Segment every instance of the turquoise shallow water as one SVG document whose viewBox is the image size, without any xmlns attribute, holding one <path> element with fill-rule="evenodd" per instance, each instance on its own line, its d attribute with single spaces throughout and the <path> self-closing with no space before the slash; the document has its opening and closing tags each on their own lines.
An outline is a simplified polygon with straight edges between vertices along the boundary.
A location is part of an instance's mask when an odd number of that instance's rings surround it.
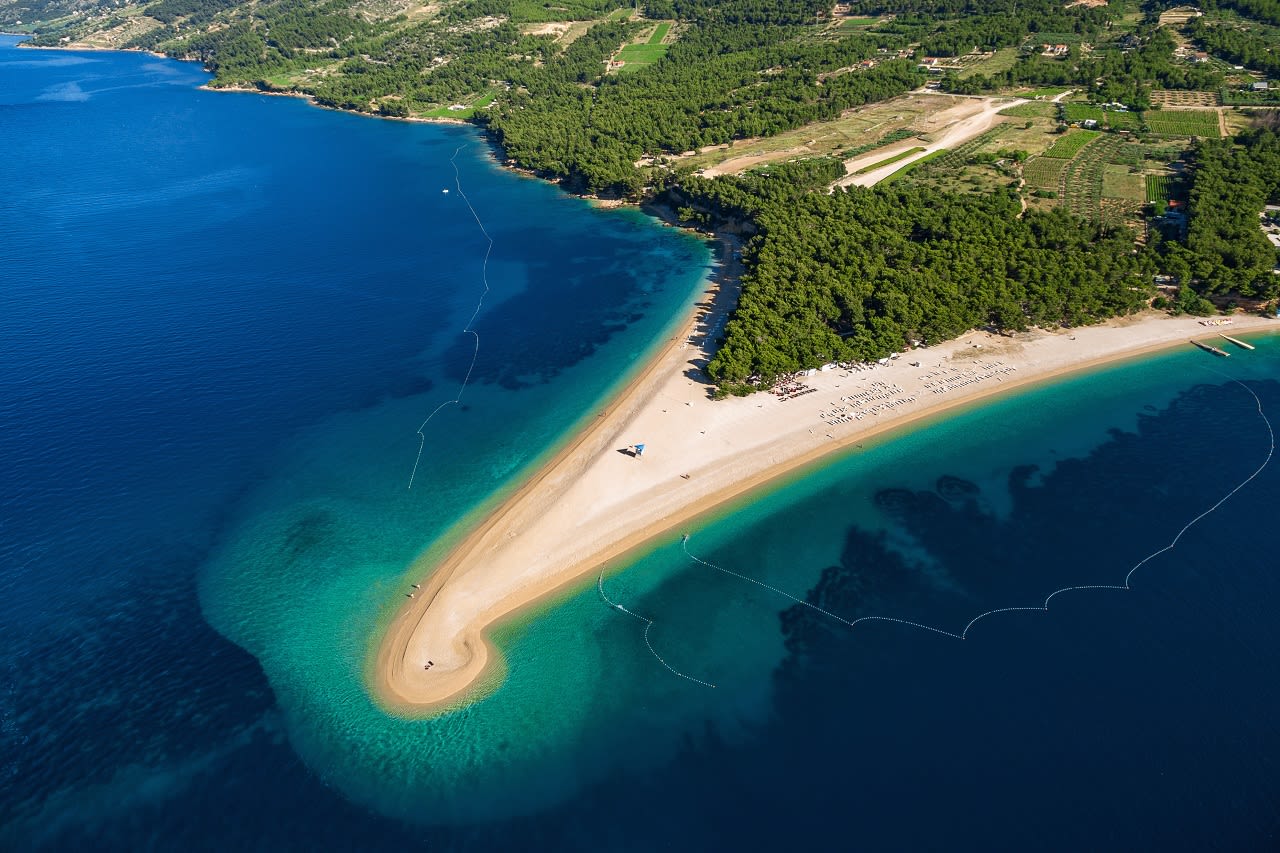
<svg viewBox="0 0 1280 853">
<path fill-rule="evenodd" d="M 1062 585 L 1111 584 L 1260 467 L 1269 439 L 1252 394 L 1270 415 L 1280 411 L 1280 337 L 1258 336 L 1259 350 L 1216 361 L 1187 348 L 1027 390 L 880 440 L 690 525 L 689 554 L 828 611 L 691 560 L 678 541 L 661 542 L 603 577 L 607 595 L 653 622 L 648 643 L 674 667 L 716 687 L 676 678 L 650 652 L 641 622 L 604 605 L 593 577 L 497 631 L 508 674 L 482 701 L 430 721 L 388 717 L 368 697 L 362 677 L 378 619 L 397 607 L 412 560 L 554 446 L 642 357 L 692 299 L 712 260 L 704 244 L 629 212 L 603 212 L 497 169 L 471 131 L 380 122 L 311 109 L 301 102 L 197 91 L 199 70 L 142 56 L 21 52 L 0 40 L 0 229 L 0 479 L 9 484 L 0 523 L 0 845 L 10 849 L 717 849 L 1271 849 L 1279 828 L 1276 608 L 1280 601 L 1272 538 L 1280 482 L 1271 466 L 1134 577 L 1132 591 L 1083 591 L 980 621 L 964 641 L 896 623 L 841 623 L 881 615 L 955 632 L 984 609 L 1031 606 Z M 481 292 L 485 241 L 454 183 L 453 157 L 464 189 L 494 242 L 474 374 L 461 399 L 429 423 L 414 489 L 408 488 L 424 416 L 456 393 L 471 364 L 472 340 L 461 332 Z"/>
</svg>

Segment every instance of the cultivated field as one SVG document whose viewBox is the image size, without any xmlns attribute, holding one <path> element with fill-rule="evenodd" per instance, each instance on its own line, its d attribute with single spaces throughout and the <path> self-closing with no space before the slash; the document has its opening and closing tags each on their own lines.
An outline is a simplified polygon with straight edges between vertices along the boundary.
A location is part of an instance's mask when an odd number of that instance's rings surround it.
<svg viewBox="0 0 1280 853">
<path fill-rule="evenodd" d="M 1061 137 L 1045 152 L 1044 156 L 1054 158 L 1071 159 L 1086 145 L 1100 135 L 1100 131 L 1082 130 L 1077 130 L 1069 132 Z"/>
<path fill-rule="evenodd" d="M 631 44 L 624 47 L 615 55 L 614 60 L 625 64 L 618 69 L 618 73 L 633 73 L 648 67 L 661 59 L 667 52 L 668 46 L 664 44 Z"/>
<path fill-rule="evenodd" d="M 1221 136 L 1218 114 L 1214 111 L 1206 110 L 1152 110 L 1144 114 L 1144 120 L 1153 133 L 1175 136 L 1201 136 L 1217 138 Z"/>
<path fill-rule="evenodd" d="M 1151 103 L 1165 109 L 1214 107 L 1219 105 L 1219 94 L 1211 92 L 1170 90 L 1153 90 L 1150 95 Z"/>
<path fill-rule="evenodd" d="M 1034 157 L 1024 165 L 1024 178 L 1027 184 L 1035 188 L 1058 190 L 1061 173 L 1068 162 L 1061 159 L 1042 157 Z"/>
<path fill-rule="evenodd" d="M 668 36 L 672 26 L 671 22 L 665 21 L 659 23 L 645 41 L 626 45 L 613 57 L 613 61 L 623 63 L 616 73 L 625 74 L 634 73 L 652 65 L 664 57 L 670 46 L 664 42 Z"/>
<path fill-rule="evenodd" d="M 1171 196 L 1171 187 L 1173 176 L 1166 174 L 1145 175 L 1145 201 L 1151 203 L 1167 201 Z"/>
<path fill-rule="evenodd" d="M 1006 108 L 999 113 L 1004 116 L 1027 118 L 1055 118 L 1058 114 L 1058 104 L 1046 101 L 1035 101 Z"/>
</svg>

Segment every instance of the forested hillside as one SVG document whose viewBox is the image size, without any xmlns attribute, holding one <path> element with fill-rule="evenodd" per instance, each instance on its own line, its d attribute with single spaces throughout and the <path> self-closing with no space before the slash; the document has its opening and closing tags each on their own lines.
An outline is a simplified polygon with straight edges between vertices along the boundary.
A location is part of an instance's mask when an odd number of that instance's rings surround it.
<svg viewBox="0 0 1280 853">
<path fill-rule="evenodd" d="M 1170 26 L 1160 16 L 1171 3 L 1113 0 L 1105 6 L 1068 5 L 1060 0 L 858 0 L 836 7 L 826 0 L 495 0 L 0 0 L 0 26 L 31 28 L 38 43 L 133 47 L 201 61 L 215 76 L 211 84 L 306 94 L 322 105 L 393 117 L 453 117 L 482 125 L 509 161 L 577 191 L 639 200 L 662 195 L 690 222 L 713 227 L 730 219 L 750 234 L 742 299 L 710 374 L 727 388 L 746 389 L 747 380 L 831 361 L 876 358 L 916 341 L 938 342 L 981 324 L 1003 330 L 1086 323 L 1146 306 L 1156 272 L 1183 282 L 1182 309 L 1207 310 L 1203 296 L 1273 299 L 1279 291 L 1275 252 L 1257 227 L 1262 204 L 1280 200 L 1280 173 L 1275 132 L 1258 128 L 1234 141 L 1197 138 L 1226 124 L 1218 113 L 1172 113 L 1160 123 L 1150 117 L 1180 97 L 1214 99 L 1231 84 L 1238 97 L 1257 97 L 1223 59 L 1266 73 L 1275 69 L 1276 0 L 1215 0 L 1204 5 L 1214 17 Z M 1066 135 L 1082 144 L 1042 152 L 1031 176 L 1017 147 L 945 151 L 905 181 L 871 189 L 827 190 L 845 171 L 841 160 L 813 158 L 713 180 L 698 176 L 688 161 L 732 140 L 765 139 L 845 119 L 857 108 L 921 89 L 926 82 L 941 92 L 1047 98 L 1074 88 L 1079 103 L 1025 103 L 1025 138 L 1066 130 L 1087 115 L 1102 127 Z M 1144 235 L 1100 214 L 1102 190 L 1143 193 L 1143 156 L 1161 156 L 1146 198 L 1164 212 L 1167 185 L 1188 191 L 1190 215 L 1183 226 L 1167 220 Z M 914 135 L 899 124 L 844 157 Z M 967 164 L 999 162 L 985 182 L 959 182 Z M 1059 192 L 1075 206 L 1050 210 L 1041 203 Z M 1193 42 L 1220 57 L 1211 63 L 1188 55 Z"/>
<path fill-rule="evenodd" d="M 724 217 L 751 217 L 762 230 L 748 247 L 752 270 L 744 279 L 740 305 L 723 345 L 707 371 L 716 381 L 733 390 L 750 390 L 749 377 L 764 377 L 832 361 L 863 361 L 881 358 L 916 343 L 937 343 L 982 325 L 1005 331 L 1040 326 L 1080 325 L 1147 306 L 1151 267 L 1132 253 L 1132 239 L 1125 233 L 1107 232 L 1060 212 L 1019 214 L 1019 202 L 1013 194 L 961 195 L 899 185 L 825 193 L 787 191 L 783 188 L 805 185 L 803 177 L 779 175 L 712 181 L 691 180 L 677 192 L 685 202 Z"/>
<path fill-rule="evenodd" d="M 1280 203 L 1280 135 L 1273 128 L 1259 127 L 1242 135 L 1238 141 L 1201 140 L 1195 149 L 1190 201 L 1191 214 L 1186 242 L 1169 244 L 1165 267 L 1183 280 L 1197 279 L 1201 292 L 1211 295 L 1238 294 L 1247 297 L 1270 300 L 1280 296 L 1280 275 L 1273 274 L 1278 254 L 1259 229 L 1259 214 L 1267 203 Z"/>
</svg>

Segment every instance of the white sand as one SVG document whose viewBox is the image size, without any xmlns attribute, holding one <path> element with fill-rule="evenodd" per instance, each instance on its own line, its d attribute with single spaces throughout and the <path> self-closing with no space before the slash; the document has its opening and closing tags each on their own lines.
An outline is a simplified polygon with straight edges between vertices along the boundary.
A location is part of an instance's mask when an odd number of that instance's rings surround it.
<svg viewBox="0 0 1280 853">
<path fill-rule="evenodd" d="M 478 691 L 477 681 L 497 655 L 481 633 L 497 620 L 652 539 L 675 531 L 683 522 L 784 473 L 883 430 L 1033 380 L 1171 345 L 1188 346 L 1192 336 L 1248 357 L 1194 319 L 1152 315 L 1059 333 L 1038 332 L 1009 338 L 974 332 L 944 345 L 906 353 L 885 366 L 852 372 L 836 369 L 802 380 L 816 391 L 784 401 L 766 393 L 720 401 L 708 400 L 707 388 L 684 375 L 692 360 L 706 359 L 700 348 L 708 330 L 691 322 L 597 420 L 468 535 L 440 565 L 422 565 L 423 587 L 392 622 L 379 650 L 373 673 L 377 695 L 399 713 L 422 714 L 465 701 Z M 1226 333 L 1280 328 L 1280 321 L 1238 315 Z M 638 442 L 647 446 L 640 460 L 618 451 Z M 716 326 L 724 314 L 708 316 L 705 325 Z M 1229 362 L 1204 353 L 1207 363 Z"/>
</svg>

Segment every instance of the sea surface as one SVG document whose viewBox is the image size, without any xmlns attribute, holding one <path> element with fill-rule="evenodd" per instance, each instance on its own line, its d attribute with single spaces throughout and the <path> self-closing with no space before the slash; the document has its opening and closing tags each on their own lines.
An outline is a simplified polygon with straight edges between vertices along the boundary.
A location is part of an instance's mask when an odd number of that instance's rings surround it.
<svg viewBox="0 0 1280 853">
<path fill-rule="evenodd" d="M 671 330 L 717 262 L 707 244 L 629 211 L 603 211 L 500 169 L 475 130 L 373 120 L 316 109 L 299 100 L 204 91 L 199 67 L 132 54 L 32 51 L 0 36 L 0 681 L 0 849 L 101 850 L 639 850 L 643 849 L 1268 850 L 1280 834 L 1280 593 L 1275 540 L 1280 481 L 1269 417 L 1280 427 L 1280 335 L 1255 335 L 1256 350 L 1217 360 L 1189 347 L 1048 383 L 880 439 L 690 525 L 688 541 L 666 541 L 498 630 L 507 673 L 472 705 L 429 721 L 391 718 L 370 699 L 363 678 L 379 625 L 402 603 L 414 558 L 447 538 L 566 437 Z M 605 605 L 601 591 L 653 625 Z"/>
</svg>

